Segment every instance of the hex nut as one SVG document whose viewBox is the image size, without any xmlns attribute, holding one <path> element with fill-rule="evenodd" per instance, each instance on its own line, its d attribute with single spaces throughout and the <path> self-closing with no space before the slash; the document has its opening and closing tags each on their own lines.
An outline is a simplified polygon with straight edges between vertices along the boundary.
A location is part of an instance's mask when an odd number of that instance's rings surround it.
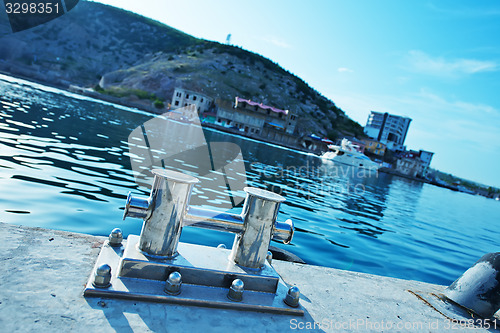
<svg viewBox="0 0 500 333">
<path fill-rule="evenodd" d="M 120 228 L 116 228 L 111 231 L 111 232 L 108 239 L 109 239 L 109 245 L 113 247 L 116 247 L 121 246 L 123 239 L 123 234 L 121 229 Z"/>
<path fill-rule="evenodd" d="M 110 280 L 111 282 L 111 268 L 108 264 L 103 264 L 97 268 L 95 273 L 94 276 L 93 286 L 97 288 L 107 288 L 111 285 Z"/>
<path fill-rule="evenodd" d="M 238 302 L 242 301 L 243 297 L 244 287 L 244 282 L 240 279 L 234 279 L 232 283 L 228 293 L 227 296 L 231 301 Z"/>
<path fill-rule="evenodd" d="M 174 295 L 178 295 L 181 293 L 182 277 L 180 273 L 178 272 L 172 272 L 166 281 L 164 290 L 167 294 Z"/>
<path fill-rule="evenodd" d="M 297 307 L 299 306 L 300 292 L 299 288 L 295 286 L 292 286 L 288 291 L 286 296 L 284 300 L 284 302 L 288 305 L 292 307 Z"/>
</svg>

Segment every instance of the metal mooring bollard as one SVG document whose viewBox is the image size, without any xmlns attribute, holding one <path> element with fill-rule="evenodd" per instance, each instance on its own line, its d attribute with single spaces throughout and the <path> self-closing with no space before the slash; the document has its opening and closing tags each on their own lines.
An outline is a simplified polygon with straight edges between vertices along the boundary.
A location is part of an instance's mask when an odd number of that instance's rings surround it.
<svg viewBox="0 0 500 333">
<path fill-rule="evenodd" d="M 272 236 L 273 226 L 276 221 L 280 203 L 286 200 L 281 196 L 272 192 L 260 189 L 248 187 L 244 189 L 247 194 L 243 207 L 242 216 L 244 227 L 242 232 L 236 235 L 231 256 L 236 263 L 242 266 L 250 268 L 258 268 L 262 267 L 266 258 Z"/>
<path fill-rule="evenodd" d="M 108 240 L 102 247 L 84 292 L 85 296 L 128 298 L 200 306 L 269 312 L 293 315 L 304 315 L 304 310 L 299 303 L 300 292 L 296 286 L 289 289 L 271 264 L 272 256 L 268 251 L 271 240 L 279 241 L 288 244 L 293 238 L 293 224 L 290 219 L 282 223 L 277 221 L 280 204 L 285 200 L 282 196 L 262 189 L 245 187 L 246 196 L 241 214 L 227 213 L 189 205 L 191 193 L 198 179 L 181 173 L 163 169 L 153 169 L 154 180 L 149 198 L 139 198 L 128 195 L 124 216 L 143 219 L 141 235 L 129 235 L 125 241 L 120 230 L 114 228 Z M 215 247 L 179 242 L 182 229 L 186 226 L 235 233 L 233 246 L 231 250 L 225 248 L 224 244 Z"/>
<path fill-rule="evenodd" d="M 248 268 L 259 269 L 264 266 L 271 239 L 280 241 L 286 244 L 290 242 L 293 236 L 293 222 L 289 220 L 281 224 L 277 219 L 280 203 L 285 200 L 282 196 L 262 189 L 248 187 L 244 189 L 247 194 L 241 215 L 223 213 L 197 207 L 188 207 L 192 187 L 198 182 L 197 178 L 177 172 L 160 169 L 153 169 L 154 181 L 150 196 L 147 200 L 128 195 L 124 216 L 143 218 L 144 223 L 140 238 L 139 249 L 149 255 L 164 257 L 174 257 L 181 232 L 183 226 L 187 225 L 202 228 L 230 232 L 236 234 L 231 257 L 236 264 Z"/>
<path fill-rule="evenodd" d="M 487 254 L 482 257 L 470 268 L 465 272 L 445 290 L 444 295 L 451 300 L 485 318 L 491 318 L 500 308 L 500 252 Z"/>
</svg>

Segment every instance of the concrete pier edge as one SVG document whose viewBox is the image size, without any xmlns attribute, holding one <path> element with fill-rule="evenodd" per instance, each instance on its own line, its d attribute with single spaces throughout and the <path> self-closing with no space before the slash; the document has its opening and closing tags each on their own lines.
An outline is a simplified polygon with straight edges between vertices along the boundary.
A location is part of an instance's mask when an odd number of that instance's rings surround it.
<svg viewBox="0 0 500 333">
<path fill-rule="evenodd" d="M 437 332 L 449 331 L 500 332 L 500 322 L 487 321 L 488 327 L 467 321 L 457 311 L 456 316 L 461 322 L 452 321 L 455 317 L 443 313 L 435 301 L 426 302 L 415 295 L 439 295 L 444 291 L 444 286 L 322 267 L 274 260 L 272 264 L 287 284 L 299 286 L 301 293 L 301 303 L 306 310 L 305 317 L 166 304 L 102 298 L 83 298 L 83 290 L 105 238 L 62 231 L 5 224 L 0 222 L 0 259 L 2 266 L 0 284 L 0 326 L 4 332 L 58 331 L 139 332 L 164 332 L 197 331 L 201 329 L 207 332 L 243 331 L 248 332 L 316 331 L 334 332 L 381 331 L 414 331 Z M 500 320 L 499 311 L 495 317 Z"/>
</svg>

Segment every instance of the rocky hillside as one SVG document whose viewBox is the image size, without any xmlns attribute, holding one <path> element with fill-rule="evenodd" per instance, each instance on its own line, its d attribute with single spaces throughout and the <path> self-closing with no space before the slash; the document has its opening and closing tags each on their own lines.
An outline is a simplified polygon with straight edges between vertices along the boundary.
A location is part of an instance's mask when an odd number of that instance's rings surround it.
<svg viewBox="0 0 500 333">
<path fill-rule="evenodd" d="M 300 129 L 303 134 L 312 132 L 333 138 L 345 133 L 362 135 L 362 127 L 350 119 L 332 102 L 307 85 L 304 81 L 264 57 L 236 47 L 198 39 L 163 24 L 126 11 L 96 3 L 81 1 L 72 11 L 53 21 L 26 31 L 13 34 L 6 34 L 0 37 L 0 70 L 15 75 L 20 75 L 50 84 L 66 87 L 70 84 L 96 87 L 101 91 L 135 99 L 152 96 L 169 104 L 174 88 L 178 86 L 201 92 L 214 97 L 230 100 L 238 96 L 297 112 L 302 119 Z"/>
</svg>

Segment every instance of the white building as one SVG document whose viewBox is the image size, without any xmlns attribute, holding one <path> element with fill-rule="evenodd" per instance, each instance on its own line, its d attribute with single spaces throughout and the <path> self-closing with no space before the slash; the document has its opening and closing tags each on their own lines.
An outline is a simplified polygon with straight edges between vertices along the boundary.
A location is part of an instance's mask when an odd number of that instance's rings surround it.
<svg viewBox="0 0 500 333">
<path fill-rule="evenodd" d="M 424 177 L 427 173 L 428 169 L 430 166 L 434 153 L 429 151 L 421 150 L 419 152 L 419 156 L 422 162 L 423 168 L 423 175 Z"/>
<path fill-rule="evenodd" d="M 298 120 L 297 115 L 287 110 L 280 109 L 260 103 L 238 97 L 236 97 L 233 103 L 226 101 L 217 101 L 218 110 L 215 125 L 237 129 L 250 135 L 274 142 L 287 144 L 292 146 L 297 144 L 298 140 L 298 136 L 294 134 Z"/>
<path fill-rule="evenodd" d="M 287 110 L 283 110 L 257 102 L 237 97 L 236 96 L 234 103 L 230 105 L 226 103 L 218 103 L 217 124 L 224 126 L 233 126 L 242 129 L 246 132 L 263 135 L 267 129 L 272 129 L 284 132 L 291 135 L 295 132 L 296 125 L 298 120 L 296 115 Z"/>
<path fill-rule="evenodd" d="M 403 174 L 413 177 L 416 177 L 417 175 L 421 176 L 423 173 L 423 167 L 421 159 L 417 156 L 413 157 L 404 157 L 397 160 L 396 165 L 396 170 Z"/>
<path fill-rule="evenodd" d="M 209 109 L 213 102 L 213 99 L 203 94 L 185 89 L 179 88 L 175 88 L 172 99 L 171 109 L 175 109 L 183 107 L 190 105 L 195 105 L 199 115 L 210 110 Z"/>
<path fill-rule="evenodd" d="M 387 145 L 390 150 L 397 150 L 404 151 L 405 149 L 404 143 L 409 127 L 411 120 L 410 118 L 390 114 L 371 111 L 366 124 L 364 131 L 368 136 Z"/>
<path fill-rule="evenodd" d="M 404 174 L 415 177 L 416 176 L 423 178 L 426 177 L 428 169 L 430 165 L 434 153 L 429 151 L 421 150 L 417 151 L 411 150 L 407 152 L 401 157 L 397 161 L 396 166 L 396 170 Z"/>
</svg>

